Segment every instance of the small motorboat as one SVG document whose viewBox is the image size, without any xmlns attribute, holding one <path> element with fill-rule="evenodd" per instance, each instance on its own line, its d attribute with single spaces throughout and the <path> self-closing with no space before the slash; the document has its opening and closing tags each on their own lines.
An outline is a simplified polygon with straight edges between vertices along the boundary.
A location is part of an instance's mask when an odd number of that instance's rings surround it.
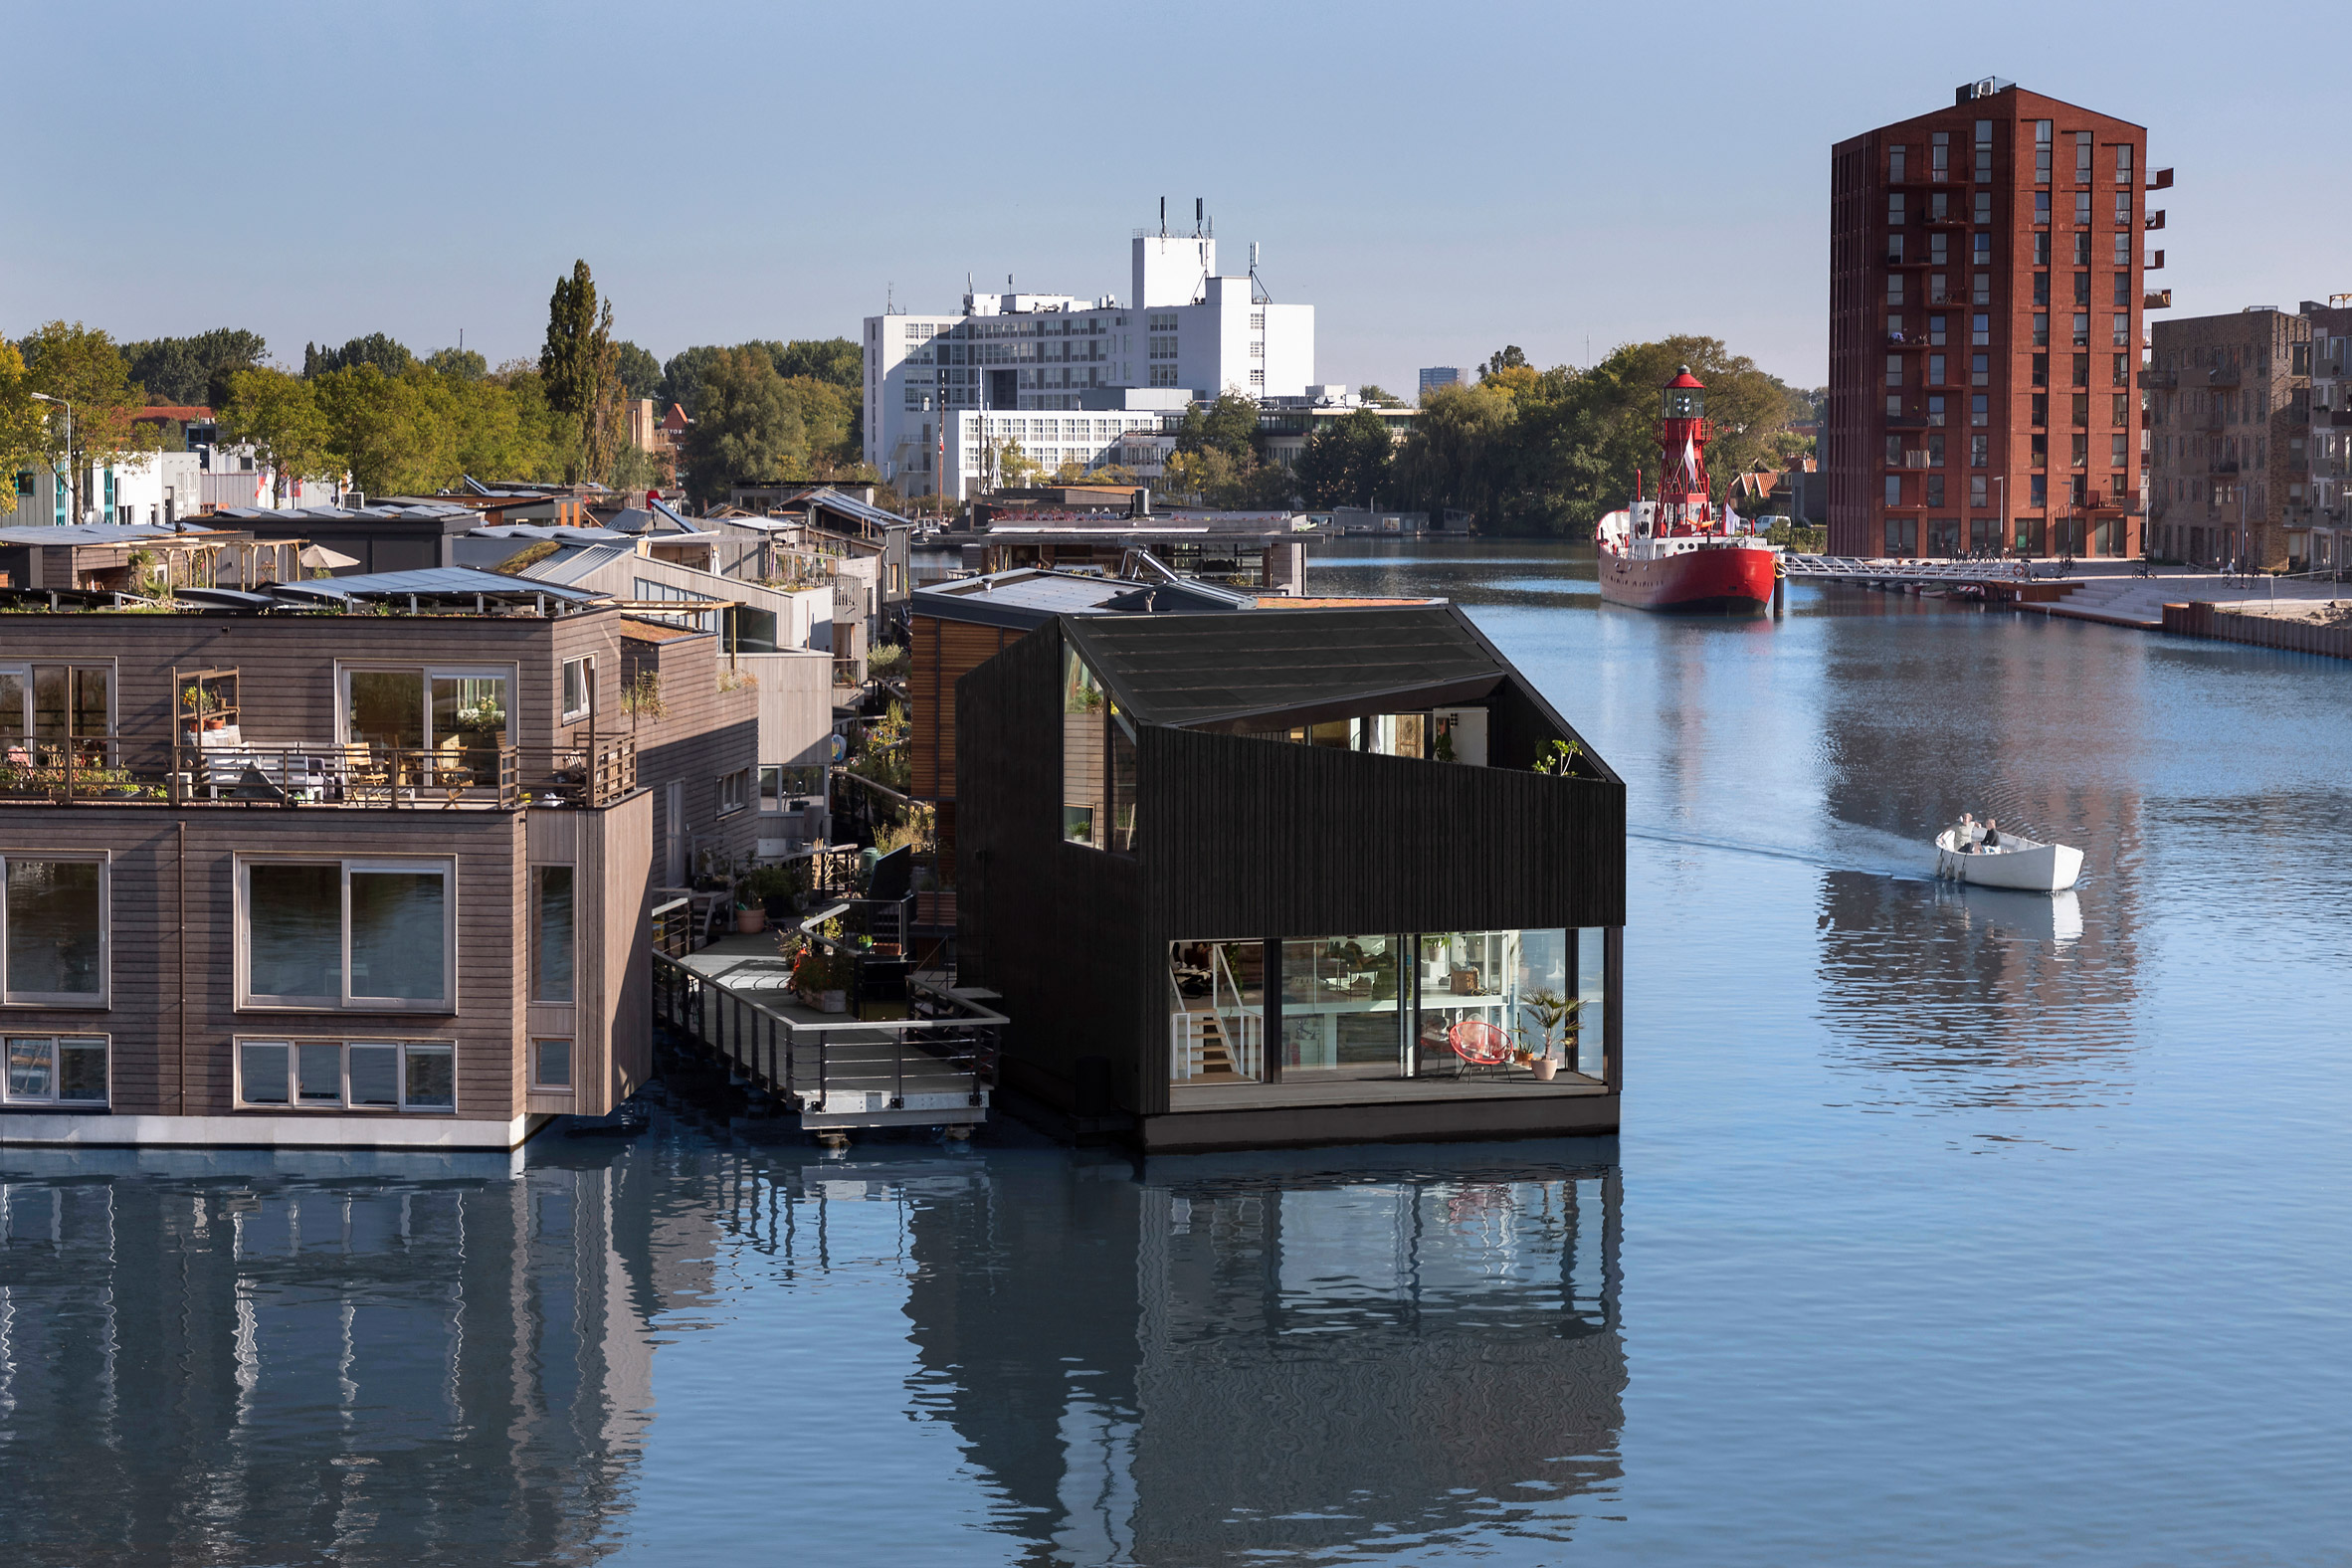
<svg viewBox="0 0 2352 1568">
<path fill-rule="evenodd" d="M 1937 836 L 1937 876 L 1979 886 L 2058 893 L 2075 885 L 2083 864 L 2083 853 L 2068 846 L 2039 843 L 2004 832 L 1997 847 L 1976 846 L 1973 850 L 1964 849 L 1959 840 L 1961 829 L 1951 827 Z"/>
</svg>

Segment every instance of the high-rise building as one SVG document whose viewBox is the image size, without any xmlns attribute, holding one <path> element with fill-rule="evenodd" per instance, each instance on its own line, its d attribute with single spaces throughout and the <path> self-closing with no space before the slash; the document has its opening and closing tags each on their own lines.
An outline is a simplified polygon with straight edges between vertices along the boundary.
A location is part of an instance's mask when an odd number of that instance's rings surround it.
<svg viewBox="0 0 2352 1568">
<path fill-rule="evenodd" d="M 1198 218 L 1193 233 L 1135 231 L 1131 241 L 1131 286 L 1127 300 L 1013 292 L 966 294 L 958 314 L 886 314 L 865 318 L 865 459 L 904 493 L 959 493 L 975 464 L 954 448 L 959 440 L 979 441 L 980 422 L 961 417 L 985 411 L 1117 414 L 1136 409 L 1174 409 L 1236 389 L 1258 400 L 1304 397 L 1313 378 L 1313 306 L 1271 300 L 1252 270 L 1239 276 L 1218 276 L 1215 238 Z M 1013 432 L 1034 460 L 1038 441 L 1088 443 L 1090 452 L 1116 440 L 1127 422 L 1105 419 L 1045 422 L 1051 433 Z M 1157 419 L 1134 422 L 1157 431 Z"/>
<path fill-rule="evenodd" d="M 2352 518 L 2346 497 L 2352 494 L 2352 295 L 2336 294 L 2325 303 L 2303 300 L 2301 314 L 2309 324 L 2309 427 L 2289 434 L 2289 448 L 2297 437 L 2304 441 L 2305 472 L 2299 476 L 2301 495 L 2290 492 L 2285 542 L 2290 570 L 2328 570 L 2340 575 L 2352 562 Z"/>
<path fill-rule="evenodd" d="M 1423 399 L 1439 387 L 1463 385 L 1464 377 L 1461 367 L 1449 366 L 1425 367 L 1419 370 L 1418 396 Z"/>
<path fill-rule="evenodd" d="M 2309 483 L 2313 320 L 2272 306 L 2254 306 L 2229 314 L 2164 321 L 2153 328 L 2150 363 L 2143 373 L 2151 451 L 2148 554 L 2202 565 L 2243 562 L 2254 568 L 2284 569 L 2309 553 L 2306 487 Z"/>
<path fill-rule="evenodd" d="M 2118 556 L 2139 553 L 2145 501 L 2140 414 L 2135 388 L 2142 310 L 2169 300 L 2143 292 L 2142 233 L 2162 227 L 2163 213 L 2146 211 L 2142 192 L 2170 186 L 2170 169 L 2147 176 L 2144 127 L 1989 79 L 1958 89 L 1952 106 L 1851 137 L 1833 148 L 1831 388 L 1827 435 L 1830 551 L 1853 556 L 1947 556 L 1978 548 Z"/>
</svg>

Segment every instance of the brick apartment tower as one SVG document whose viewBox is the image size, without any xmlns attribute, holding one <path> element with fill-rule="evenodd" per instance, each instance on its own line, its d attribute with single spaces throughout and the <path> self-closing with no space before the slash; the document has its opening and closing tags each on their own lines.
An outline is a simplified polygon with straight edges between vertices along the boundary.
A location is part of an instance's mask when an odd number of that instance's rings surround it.
<svg viewBox="0 0 2352 1568">
<path fill-rule="evenodd" d="M 2170 186 L 2170 169 L 2146 179 L 2145 128 L 1989 79 L 1957 90 L 1953 106 L 1855 136 L 1833 147 L 1831 385 L 1828 419 L 1829 550 L 1840 555 L 1944 556 L 1979 547 L 2016 547 L 2037 555 L 2138 555 L 2141 545 L 2144 481 L 2137 371 L 2143 306 L 2170 302 L 2144 293 L 2142 234 L 2164 218 L 2145 209 L 2142 190 Z"/>
</svg>

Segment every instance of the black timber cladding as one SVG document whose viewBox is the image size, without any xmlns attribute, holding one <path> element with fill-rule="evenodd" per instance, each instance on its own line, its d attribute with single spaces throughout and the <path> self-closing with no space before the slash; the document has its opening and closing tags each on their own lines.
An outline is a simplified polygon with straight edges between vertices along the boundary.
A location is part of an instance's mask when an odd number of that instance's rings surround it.
<svg viewBox="0 0 2352 1568">
<path fill-rule="evenodd" d="M 1446 693 L 1438 700 L 1465 700 L 1485 696 L 1510 670 L 1454 606 L 1311 610 L 1064 622 L 1065 634 L 1111 689 L 1122 709 L 1143 722 L 1182 726 L 1328 706 L 1334 702 L 1396 694 Z"/>
<path fill-rule="evenodd" d="M 964 981 L 998 990 L 1014 1023 L 1007 1041 L 1009 1081 L 1032 1092 L 1065 1097 L 1087 1057 L 1104 1058 L 1118 1102 L 1141 1115 L 1167 1111 L 1166 945 L 1169 941 L 1624 925 L 1626 788 L 1588 748 L 1579 764 L 1588 776 L 1558 779 L 1528 770 L 1552 741 L 1579 737 L 1458 612 L 1408 609 L 1059 622 L 1027 636 L 957 682 L 959 947 Z M 1354 637 L 1388 622 L 1408 635 L 1380 640 L 1385 655 L 1408 654 L 1370 679 L 1381 683 L 1488 672 L 1489 767 L 1437 763 L 1168 725 L 1137 712 L 1137 845 L 1131 856 L 1062 842 L 1060 663 L 1063 638 L 1109 662 L 1114 641 L 1135 672 L 1133 632 L 1207 631 L 1208 637 L 1179 644 L 1199 661 L 1172 681 L 1140 680 L 1160 713 L 1204 710 L 1183 693 L 1214 688 L 1315 706 L 1364 678 L 1328 667 L 1305 676 L 1245 664 L 1223 683 L 1212 661 L 1223 622 L 1324 625 L 1360 617 Z M 1241 645 L 1244 661 L 1264 656 L 1253 626 Z"/>
</svg>

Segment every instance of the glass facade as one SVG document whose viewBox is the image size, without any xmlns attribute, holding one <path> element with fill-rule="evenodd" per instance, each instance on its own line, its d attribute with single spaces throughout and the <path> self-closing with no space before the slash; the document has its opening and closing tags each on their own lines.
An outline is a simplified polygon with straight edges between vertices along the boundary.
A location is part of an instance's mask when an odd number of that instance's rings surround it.
<svg viewBox="0 0 2352 1568">
<path fill-rule="evenodd" d="M 1062 836 L 1066 842 L 1122 853 L 1134 849 L 1136 760 L 1134 739 L 1128 722 L 1098 678 L 1074 649 L 1064 649 Z"/>
<path fill-rule="evenodd" d="M 1183 1084 L 1234 1082 L 1313 1084 L 1343 1078 L 1400 1078 L 1455 1075 L 1469 1065 L 1489 1069 L 1497 1051 L 1521 1052 L 1596 1083 L 1606 1078 L 1607 930 L 1597 928 L 1378 934 L 1258 941 L 1207 940 L 1173 943 L 1170 950 L 1171 1081 Z M 1261 1045 L 1270 1036 L 1278 1044 L 1268 1061 Z"/>
</svg>

